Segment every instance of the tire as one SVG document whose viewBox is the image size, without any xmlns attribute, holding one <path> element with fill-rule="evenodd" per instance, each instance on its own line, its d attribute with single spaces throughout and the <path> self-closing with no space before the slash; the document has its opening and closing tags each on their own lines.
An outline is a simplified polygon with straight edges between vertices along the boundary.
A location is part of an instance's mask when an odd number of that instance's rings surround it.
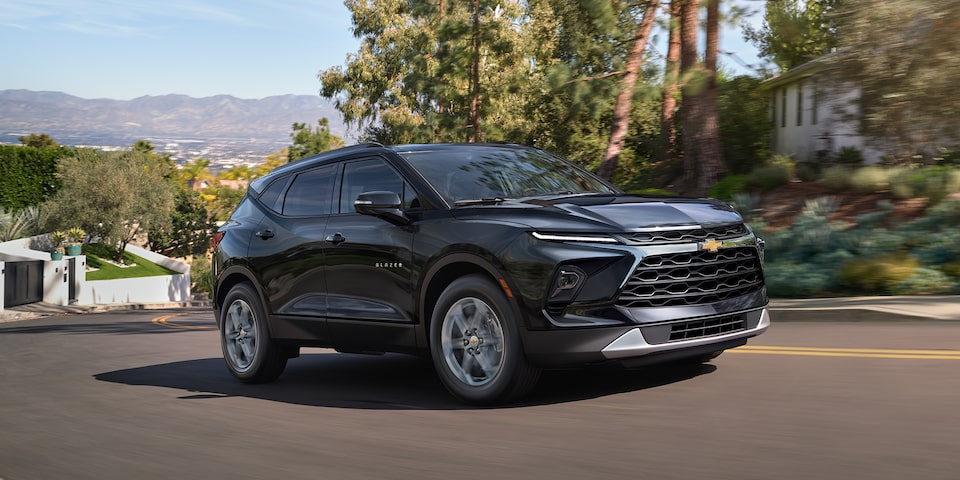
<svg viewBox="0 0 960 480">
<path fill-rule="evenodd" d="M 232 288 L 226 296 L 221 313 L 222 323 L 220 327 L 221 346 L 226 364 L 232 375 L 243 383 L 262 383 L 274 381 L 282 374 L 287 362 L 286 352 L 279 348 L 271 338 L 264 308 L 254 288 L 249 283 L 240 283 Z"/>
<path fill-rule="evenodd" d="M 529 364 L 523 351 L 517 318 L 503 291 L 490 280 L 480 275 L 469 275 L 453 281 L 442 293 L 433 312 L 430 327 L 430 349 L 435 368 L 442 382 L 449 392 L 462 401 L 473 404 L 492 404 L 510 402 L 529 392 L 538 381 L 540 370 Z"/>
</svg>

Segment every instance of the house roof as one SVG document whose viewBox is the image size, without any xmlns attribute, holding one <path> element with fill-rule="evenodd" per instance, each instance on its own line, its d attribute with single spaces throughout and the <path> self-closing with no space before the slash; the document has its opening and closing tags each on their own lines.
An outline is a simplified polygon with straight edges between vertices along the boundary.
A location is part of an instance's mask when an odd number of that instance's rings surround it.
<svg viewBox="0 0 960 480">
<path fill-rule="evenodd" d="M 800 65 L 778 75 L 765 80 L 760 84 L 765 88 L 775 88 L 787 84 L 791 84 L 811 76 L 819 71 L 825 64 L 828 59 L 836 55 L 836 52 L 831 52 Z"/>
</svg>

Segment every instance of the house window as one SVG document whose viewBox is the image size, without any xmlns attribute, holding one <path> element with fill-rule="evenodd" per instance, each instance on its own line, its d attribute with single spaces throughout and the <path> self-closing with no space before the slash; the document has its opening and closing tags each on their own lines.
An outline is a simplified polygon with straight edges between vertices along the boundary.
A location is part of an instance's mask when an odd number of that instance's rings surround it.
<svg viewBox="0 0 960 480">
<path fill-rule="evenodd" d="M 815 78 L 813 85 L 812 108 L 811 118 L 812 125 L 818 125 L 818 113 L 820 92 L 818 86 L 818 82 Z"/>
<path fill-rule="evenodd" d="M 803 114 L 802 116 L 803 106 L 803 84 L 798 84 L 797 89 L 797 100 L 796 125 L 798 126 L 802 126 L 802 122 Z"/>
<path fill-rule="evenodd" d="M 785 87 L 781 93 L 781 127 L 786 127 L 786 120 L 787 116 L 786 112 L 787 106 L 787 88 Z"/>
</svg>

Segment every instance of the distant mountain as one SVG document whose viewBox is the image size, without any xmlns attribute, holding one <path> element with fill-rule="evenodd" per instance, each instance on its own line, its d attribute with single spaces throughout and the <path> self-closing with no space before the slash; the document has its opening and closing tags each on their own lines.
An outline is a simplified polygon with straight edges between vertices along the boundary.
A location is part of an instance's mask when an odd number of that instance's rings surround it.
<svg viewBox="0 0 960 480">
<path fill-rule="evenodd" d="M 318 119 L 325 117 L 329 120 L 332 133 L 345 138 L 346 130 L 339 113 L 329 102 L 317 96 L 299 95 L 273 96 L 257 100 L 238 98 L 226 95 L 198 98 L 180 95 L 145 96 L 131 100 L 85 99 L 59 92 L 20 90 L 0 90 L 0 143 L 17 143 L 20 135 L 32 133 L 47 133 L 61 144 L 74 145 L 128 146 L 139 139 L 150 139 L 157 147 L 178 142 L 241 141 L 250 146 L 262 141 L 265 150 L 274 151 L 277 144 L 289 145 L 293 122 L 316 126 Z"/>
</svg>

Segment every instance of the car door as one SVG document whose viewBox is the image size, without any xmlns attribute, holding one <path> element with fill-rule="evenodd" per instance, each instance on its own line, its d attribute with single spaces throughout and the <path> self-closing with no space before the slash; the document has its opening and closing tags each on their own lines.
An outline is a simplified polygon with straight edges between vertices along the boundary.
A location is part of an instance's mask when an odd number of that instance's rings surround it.
<svg viewBox="0 0 960 480">
<path fill-rule="evenodd" d="M 415 229 L 415 225 L 399 225 L 377 217 L 357 213 L 353 205 L 358 195 L 365 192 L 388 191 L 397 193 L 406 207 L 418 205 L 417 195 L 411 187 L 387 161 L 380 157 L 367 157 L 343 163 L 338 212 L 330 216 L 327 222 L 324 245 L 326 272 L 328 325 L 338 349 L 349 351 L 376 350 L 384 345 L 395 347 L 414 344 L 413 328 L 414 318 L 414 288 L 411 278 L 412 264 L 411 251 Z"/>
<path fill-rule="evenodd" d="M 332 164 L 306 170 L 278 180 L 269 186 L 261 197 L 265 214 L 252 237 L 248 256 L 253 271 L 258 272 L 270 315 L 284 317 L 289 321 L 273 323 L 294 331 L 274 332 L 274 336 L 328 338 L 325 320 L 327 304 L 324 271 L 324 233 L 328 219 L 334 208 L 338 164 Z"/>
</svg>

